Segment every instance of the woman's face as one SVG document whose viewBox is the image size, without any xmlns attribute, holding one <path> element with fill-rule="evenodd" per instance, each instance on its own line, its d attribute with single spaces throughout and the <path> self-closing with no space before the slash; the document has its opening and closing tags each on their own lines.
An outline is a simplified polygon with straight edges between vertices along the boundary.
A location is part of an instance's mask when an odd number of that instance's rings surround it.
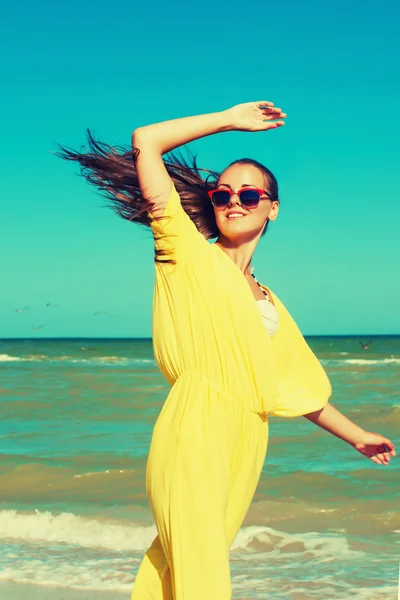
<svg viewBox="0 0 400 600">
<path fill-rule="evenodd" d="M 225 208 L 217 208 L 213 206 L 217 225 L 218 228 L 223 237 L 228 239 L 236 244 L 241 241 L 245 242 L 261 236 L 268 219 L 275 220 L 277 217 L 279 209 L 279 202 L 270 200 L 265 194 L 261 197 L 258 206 L 253 209 L 249 209 L 242 205 L 238 196 L 234 194 Z M 227 168 L 220 176 L 216 185 L 217 189 L 226 190 L 231 189 L 236 191 L 243 187 L 250 185 L 261 189 L 269 191 L 269 187 L 265 176 L 259 169 L 252 165 L 246 164 L 236 164 Z M 232 218 L 228 218 L 228 213 L 236 210 L 244 215 L 242 217 Z"/>
</svg>

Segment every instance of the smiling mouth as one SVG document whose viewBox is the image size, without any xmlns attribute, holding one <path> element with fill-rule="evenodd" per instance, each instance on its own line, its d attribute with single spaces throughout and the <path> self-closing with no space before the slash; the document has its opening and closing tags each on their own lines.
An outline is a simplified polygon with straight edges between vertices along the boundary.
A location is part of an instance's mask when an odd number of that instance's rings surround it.
<svg viewBox="0 0 400 600">
<path fill-rule="evenodd" d="M 239 215 L 239 214 L 235 216 L 227 216 L 226 218 L 229 220 L 240 219 L 245 217 L 247 215 Z"/>
</svg>

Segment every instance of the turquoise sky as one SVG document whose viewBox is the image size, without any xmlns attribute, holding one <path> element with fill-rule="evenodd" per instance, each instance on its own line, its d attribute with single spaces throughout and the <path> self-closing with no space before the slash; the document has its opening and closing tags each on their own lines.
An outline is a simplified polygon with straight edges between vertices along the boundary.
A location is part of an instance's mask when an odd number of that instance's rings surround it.
<svg viewBox="0 0 400 600">
<path fill-rule="evenodd" d="M 157 121 L 222 110 L 240 102 L 269 99 L 288 113 L 286 126 L 276 131 L 256 133 L 229 132 L 191 143 L 201 167 L 220 170 L 237 157 L 253 157 L 268 166 L 280 181 L 281 215 L 258 245 L 253 261 L 257 278 L 273 289 L 286 305 L 305 334 L 400 334 L 400 255 L 399 112 L 400 100 L 399 3 L 364 1 L 255 3 L 190 3 L 72 2 L 7 3 L 0 28 L 0 43 L 3 59 L 1 106 L 2 143 L 0 147 L 2 171 L 1 233 L 2 279 L 0 302 L 0 337 L 151 336 L 151 312 L 154 278 L 152 237 L 149 229 L 122 220 L 106 207 L 104 199 L 81 178 L 77 166 L 51 155 L 58 142 L 75 149 L 86 143 L 85 130 L 89 127 L 98 139 L 117 145 L 128 145 L 134 128 Z M 19 314 L 14 309 L 27 307 L 31 308 Z M 47 302 L 61 307 L 46 307 Z"/>
</svg>

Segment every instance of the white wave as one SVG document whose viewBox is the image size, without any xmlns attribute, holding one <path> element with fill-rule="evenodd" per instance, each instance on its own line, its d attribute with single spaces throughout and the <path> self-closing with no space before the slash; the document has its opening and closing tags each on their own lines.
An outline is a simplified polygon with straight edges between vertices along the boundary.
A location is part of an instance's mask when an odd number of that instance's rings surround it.
<svg viewBox="0 0 400 600">
<path fill-rule="evenodd" d="M 18 584 L 28 584 L 53 589 L 54 599 L 59 597 L 55 588 L 63 588 L 81 590 L 97 590 L 129 593 L 132 589 L 134 580 L 134 572 L 138 569 L 139 557 L 133 559 L 128 556 L 121 558 L 108 557 L 108 558 L 81 556 L 71 553 L 63 553 L 63 558 L 58 557 L 57 553 L 45 553 L 41 550 L 40 559 L 33 553 L 22 553 L 16 549 L 1 568 L 0 573 L 0 581 L 11 582 Z M 24 598 L 29 596 L 27 590 L 25 590 Z"/>
<path fill-rule="evenodd" d="M 145 364 L 150 363 L 155 365 L 155 359 L 144 359 L 115 356 L 99 356 L 88 358 L 81 358 L 65 355 L 58 356 L 36 355 L 29 355 L 20 357 L 16 357 L 5 354 L 0 354 L 0 362 L 9 362 L 13 361 L 24 362 L 60 362 L 75 363 L 98 364 L 113 364 L 118 363 L 141 364 Z"/>
<path fill-rule="evenodd" d="M 15 510 L 1 510 L 0 515 L 0 539 L 50 542 L 65 543 L 88 548 L 104 548 L 117 551 L 126 550 L 146 550 L 150 545 L 156 534 L 155 526 L 146 527 L 129 524 L 110 522 L 76 516 L 72 513 L 62 513 L 54 516 L 51 512 L 41 512 L 37 510 L 33 513 L 22 513 Z"/>
<path fill-rule="evenodd" d="M 49 512 L 24 513 L 13 510 L 2 510 L 0 514 L 0 536 L 2 551 L 0 558 L 0 581 L 60 588 L 127 592 L 132 589 L 136 572 L 144 554 L 156 535 L 155 526 L 142 527 L 132 523 L 79 517 L 71 513 L 53 514 Z M 367 554 L 350 549 L 346 538 L 341 531 L 329 534 L 313 532 L 289 534 L 262 526 L 253 526 L 240 529 L 232 548 L 232 583 L 239 596 L 252 596 L 255 590 L 259 595 L 254 597 L 272 597 L 283 600 L 289 596 L 294 585 L 305 597 L 319 599 L 323 590 L 325 597 L 341 599 L 351 596 L 358 600 L 388 597 L 395 589 L 383 581 L 383 565 L 387 565 L 389 557 L 382 555 L 377 559 L 374 552 Z M 368 576 L 372 567 L 377 581 L 380 573 L 382 582 L 374 587 L 374 595 L 359 594 L 353 578 L 357 575 L 360 581 Z M 350 560 L 354 568 L 348 576 L 343 568 Z M 307 584 L 316 579 L 321 583 L 318 589 Z M 333 575 L 339 568 L 340 576 Z M 303 575 L 299 581 L 299 569 Z M 65 544 L 62 551 L 59 543 Z"/>
<path fill-rule="evenodd" d="M 22 360 L 22 359 L 18 357 L 14 357 L 7 354 L 0 354 L 0 362 L 18 361 Z"/>
<path fill-rule="evenodd" d="M 22 513 L 15 510 L 1 510 L 0 515 L 0 539 L 6 540 L 37 541 L 63 543 L 86 548 L 103 548 L 115 551 L 142 551 L 148 548 L 156 535 L 156 526 L 141 526 L 130 523 L 101 520 L 78 516 L 72 513 L 62 513 L 54 516 L 51 512 Z M 261 525 L 241 528 L 232 546 L 232 550 L 243 550 L 247 552 L 272 552 L 278 555 L 290 545 L 296 544 L 297 552 L 311 551 L 314 556 L 327 555 L 334 555 L 350 552 L 345 536 L 331 535 L 324 535 L 314 532 L 309 533 L 289 534 Z"/>
<path fill-rule="evenodd" d="M 347 364 L 350 365 L 375 365 L 396 364 L 400 364 L 400 358 L 390 357 L 392 358 L 376 359 L 321 359 L 321 363 L 324 365 L 335 365 L 342 366 Z"/>
<path fill-rule="evenodd" d="M 243 528 L 240 530 L 232 546 L 231 550 L 244 550 L 250 551 L 255 546 L 257 553 L 268 552 L 269 556 L 277 558 L 282 552 L 290 552 L 294 554 L 301 554 L 306 551 L 311 552 L 314 557 L 325 557 L 323 558 L 342 556 L 347 554 L 362 556 L 362 552 L 351 550 L 346 537 L 335 534 L 323 534 L 316 532 L 311 532 L 290 534 L 267 527 L 253 526 Z"/>
<path fill-rule="evenodd" d="M 74 561 L 70 558 L 56 563 L 53 559 L 47 563 L 43 561 L 21 561 L 2 570 L 0 574 L 0 581 L 37 586 L 37 590 L 45 588 L 51 589 L 51 597 L 56 598 L 60 597 L 60 588 L 90 591 L 90 597 L 97 597 L 94 591 L 107 592 L 114 592 L 116 598 L 129 598 L 140 561 L 134 561 L 129 557 L 124 558 L 123 562 L 118 560 Z M 343 573 L 335 577 L 323 575 L 323 571 L 318 573 L 318 587 L 315 586 L 316 573 L 311 564 L 305 573 L 303 566 L 301 580 L 298 573 L 300 565 L 293 566 L 292 577 L 286 572 L 282 577 L 282 566 L 264 567 L 261 574 L 260 569 L 250 570 L 243 564 L 243 574 L 232 574 L 232 588 L 239 598 L 273 598 L 277 600 L 287 600 L 292 594 L 294 585 L 297 593 L 303 598 L 319 600 L 323 597 L 332 600 L 346 600 L 350 597 L 355 600 L 396 599 L 397 585 L 385 583 L 369 588 L 364 588 L 356 583 L 343 581 Z M 35 598 L 40 596 L 27 588 L 23 590 L 24 598 L 30 591 Z M 364 578 L 369 578 L 369 572 L 365 570 Z M 308 581 L 303 581 L 305 574 Z"/>
<path fill-rule="evenodd" d="M 107 474 L 111 472 L 117 472 L 117 471 L 106 470 L 104 471 L 90 472 L 79 474 L 74 474 L 74 478 L 79 478 L 95 476 L 103 476 L 105 472 Z M 131 472 L 135 472 L 135 469 L 119 469 L 118 472 L 121 473 Z"/>
<path fill-rule="evenodd" d="M 400 360 L 399 358 L 395 358 L 391 357 L 393 358 L 377 359 L 346 359 L 345 363 L 352 364 L 366 365 L 373 364 L 400 364 Z"/>
</svg>

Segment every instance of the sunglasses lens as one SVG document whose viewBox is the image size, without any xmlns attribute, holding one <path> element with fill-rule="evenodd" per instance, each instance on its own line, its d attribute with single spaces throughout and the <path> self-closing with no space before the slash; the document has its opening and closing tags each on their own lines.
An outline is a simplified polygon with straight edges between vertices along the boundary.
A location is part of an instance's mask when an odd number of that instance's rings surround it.
<svg viewBox="0 0 400 600">
<path fill-rule="evenodd" d="M 229 202 L 230 198 L 230 194 L 228 191 L 220 190 L 219 191 L 215 191 L 212 196 L 213 203 L 215 207 L 222 207 L 226 206 Z"/>
<path fill-rule="evenodd" d="M 242 190 L 240 193 L 240 200 L 242 204 L 248 208 L 255 208 L 258 204 L 260 199 L 260 195 L 258 191 L 249 189 L 247 190 Z"/>
</svg>

